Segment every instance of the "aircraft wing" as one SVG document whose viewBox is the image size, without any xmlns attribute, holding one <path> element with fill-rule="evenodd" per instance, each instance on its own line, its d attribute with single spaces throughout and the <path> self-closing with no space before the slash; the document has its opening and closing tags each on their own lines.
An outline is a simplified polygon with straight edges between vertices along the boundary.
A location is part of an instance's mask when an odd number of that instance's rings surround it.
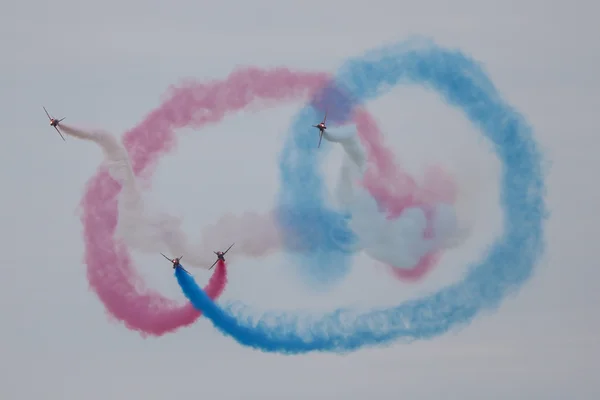
<svg viewBox="0 0 600 400">
<path fill-rule="evenodd" d="M 320 132 L 320 137 L 319 141 L 318 148 L 320 148 L 320 146 L 322 139 L 323 135 L 323 131 Z"/>
<path fill-rule="evenodd" d="M 208 269 L 210 270 L 216 265 L 219 260 L 217 258 L 217 262 L 216 260 L 211 267 Z"/>
<path fill-rule="evenodd" d="M 229 246 L 229 248 L 222 254 L 224 255 L 232 248 L 235 243 L 233 243 L 233 244 Z"/>
<path fill-rule="evenodd" d="M 51 120 L 52 118 L 49 114 L 45 108 L 44 106 L 43 108 L 44 110 L 49 119 Z"/>
<path fill-rule="evenodd" d="M 64 137 L 60 131 L 56 126 L 55 128 L 63 140 L 64 141 L 66 141 Z"/>
</svg>

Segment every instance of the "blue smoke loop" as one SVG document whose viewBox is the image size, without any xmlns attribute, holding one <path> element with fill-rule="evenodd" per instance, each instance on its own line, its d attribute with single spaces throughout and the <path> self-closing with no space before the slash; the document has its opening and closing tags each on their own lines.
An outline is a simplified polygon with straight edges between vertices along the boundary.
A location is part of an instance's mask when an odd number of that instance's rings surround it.
<svg viewBox="0 0 600 400">
<path fill-rule="evenodd" d="M 410 41 L 369 52 L 365 56 L 347 61 L 337 75 L 334 84 L 350 93 L 356 103 L 376 98 L 398 84 L 421 84 L 438 92 L 444 100 L 462 110 L 490 141 L 503 165 L 501 176 L 501 202 L 505 217 L 503 233 L 487 251 L 482 260 L 472 265 L 464 279 L 428 296 L 405 302 L 395 307 L 378 309 L 359 314 L 347 309 L 341 309 L 310 319 L 288 312 L 258 313 L 237 302 L 221 307 L 210 300 L 190 275 L 176 271 L 175 275 L 186 297 L 225 335 L 230 336 L 240 343 L 263 351 L 296 354 L 315 351 L 350 352 L 367 346 L 388 345 L 399 340 L 408 341 L 431 338 L 443 334 L 453 327 L 468 324 L 480 311 L 496 309 L 506 295 L 517 290 L 532 274 L 533 268 L 543 251 L 543 228 L 546 215 L 542 161 L 530 128 L 522 116 L 504 101 L 486 74 L 476 62 L 460 52 L 443 49 L 431 42 L 419 43 Z M 324 232 L 331 228 L 326 224 L 333 222 L 340 231 L 344 216 L 324 207 L 322 178 L 317 174 L 318 162 L 324 152 L 315 150 L 314 136 L 307 132 L 306 123 L 320 117 L 310 105 L 301 112 L 294 126 L 294 132 L 284 149 L 282 159 L 284 185 L 281 203 L 297 206 L 296 211 L 280 215 L 290 227 L 299 231 L 308 227 L 313 230 L 304 236 L 304 244 L 318 251 L 311 259 L 328 268 L 336 261 L 330 276 L 343 276 L 351 255 L 336 247 Z M 318 209 L 322 216 L 309 221 L 302 220 L 302 212 L 307 211 L 314 215 Z M 347 240 L 354 240 L 352 233 L 347 231 Z"/>
</svg>

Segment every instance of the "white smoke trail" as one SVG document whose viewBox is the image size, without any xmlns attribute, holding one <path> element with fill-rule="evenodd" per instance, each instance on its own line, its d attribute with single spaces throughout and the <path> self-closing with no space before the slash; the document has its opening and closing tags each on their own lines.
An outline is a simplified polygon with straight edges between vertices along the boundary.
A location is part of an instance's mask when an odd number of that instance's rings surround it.
<svg viewBox="0 0 600 400">
<path fill-rule="evenodd" d="M 78 138 L 91 141 L 99 145 L 105 156 L 105 163 L 111 176 L 123 186 L 118 199 L 119 218 L 116 234 L 131 248 L 148 253 L 168 252 L 171 257 L 185 256 L 185 266 L 207 268 L 216 260 L 213 251 L 227 248 L 232 242 L 236 242 L 236 251 L 228 254 L 228 261 L 243 255 L 259 257 L 280 247 L 279 231 L 273 215 L 261 215 L 254 213 L 247 213 L 241 216 L 225 215 L 214 224 L 203 229 L 200 244 L 191 244 L 181 227 L 181 220 L 162 212 L 152 212 L 144 201 L 131 166 L 128 152 L 114 136 L 102 131 L 85 132 L 63 124 L 63 132 Z M 377 203 L 369 192 L 353 183 L 363 175 L 366 168 L 366 153 L 354 130 L 323 133 L 325 140 L 342 145 L 345 155 L 336 192 L 339 204 L 352 214 L 349 226 L 359 237 L 359 242 L 353 250 L 363 249 L 372 258 L 399 268 L 412 268 L 422 256 L 432 251 L 456 244 L 458 225 L 453 207 L 445 204 L 437 204 L 433 222 L 433 237 L 425 240 L 422 235 L 427 223 L 425 215 L 420 208 L 406 209 L 400 217 L 390 221 L 385 214 L 379 211 Z"/>
<path fill-rule="evenodd" d="M 182 229 L 180 220 L 165 213 L 152 211 L 144 201 L 131 166 L 128 152 L 114 136 L 102 131 L 87 132 L 62 124 L 61 129 L 66 133 L 78 138 L 95 142 L 102 150 L 105 156 L 105 163 L 111 176 L 123 186 L 118 199 L 119 218 L 116 233 L 128 246 L 139 251 L 154 254 L 161 252 L 168 252 L 167 256 L 176 257 L 184 255 L 186 267 L 198 267 L 208 269 L 216 259 L 213 250 L 224 250 L 234 241 L 236 250 L 227 254 L 227 261 L 235 260 L 237 256 L 245 255 L 257 257 L 279 248 L 279 233 L 272 215 L 260 215 L 256 213 L 246 213 L 240 217 L 226 214 L 214 224 L 204 228 L 200 244 L 190 244 Z"/>
<path fill-rule="evenodd" d="M 412 269 L 426 253 L 457 245 L 463 241 L 468 231 L 463 225 L 459 226 L 455 210 L 452 205 L 440 203 L 434 206 L 432 225 L 432 235 L 429 239 L 422 236 L 427 226 L 427 218 L 422 208 L 414 207 L 405 209 L 400 217 L 388 221 L 386 214 L 381 212 L 376 201 L 370 193 L 363 187 L 353 184 L 363 177 L 366 167 L 366 153 L 355 131 L 341 133 L 326 132 L 323 137 L 330 142 L 338 143 L 344 148 L 346 155 L 343 162 L 336 190 L 337 202 L 352 215 L 348 227 L 357 234 L 359 241 L 357 248 L 361 248 L 372 258 L 400 269 Z"/>
</svg>

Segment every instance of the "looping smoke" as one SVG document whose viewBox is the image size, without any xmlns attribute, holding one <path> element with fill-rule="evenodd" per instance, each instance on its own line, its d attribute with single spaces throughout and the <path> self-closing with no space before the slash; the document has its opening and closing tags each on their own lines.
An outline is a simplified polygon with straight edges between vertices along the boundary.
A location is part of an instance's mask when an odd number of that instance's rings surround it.
<svg viewBox="0 0 600 400">
<path fill-rule="evenodd" d="M 374 129 L 374 124 L 364 112 L 359 111 L 356 118 L 358 126 L 364 125 L 360 131 L 369 151 L 369 159 L 374 161 L 367 165 L 367 158 L 356 137 L 346 134 L 344 138 L 336 137 L 336 141 L 343 145 L 348 155 L 344 160 L 337 189 L 338 200 L 352 217 L 348 223 L 348 227 L 359 236 L 359 247 L 373 258 L 399 269 L 412 269 L 431 253 L 458 243 L 456 236 L 458 225 L 452 204 L 455 188 L 450 178 L 438 167 L 430 168 L 425 175 L 424 185 L 420 187 L 408 175 L 400 173 L 395 169 L 390 154 L 381 155 L 384 150 L 376 141 L 370 141 L 370 137 L 376 137 L 378 132 Z"/>
<path fill-rule="evenodd" d="M 155 253 L 159 249 L 167 249 L 171 254 L 185 255 L 186 265 L 207 268 L 213 263 L 213 250 L 226 247 L 232 242 L 236 243 L 235 250 L 228 255 L 230 263 L 243 256 L 262 257 L 282 247 L 288 252 L 303 260 L 301 270 L 314 276 L 323 275 L 322 284 L 332 283 L 331 274 L 337 272 L 343 274 L 349 265 L 331 251 L 330 243 L 337 243 L 336 251 L 341 249 L 347 255 L 360 250 L 359 244 L 338 211 L 324 210 L 318 200 L 323 197 L 319 187 L 312 185 L 318 181 L 312 178 L 307 182 L 303 177 L 318 175 L 299 157 L 297 165 L 284 182 L 284 187 L 300 184 L 295 190 L 310 191 L 316 196 L 305 204 L 297 204 L 298 195 L 287 205 L 284 201 L 272 212 L 265 215 L 250 213 L 239 216 L 228 215 L 203 230 L 202 241 L 191 244 L 182 229 L 180 220 L 164 213 L 149 210 L 133 180 L 133 171 L 122 172 L 130 179 L 119 196 L 119 216 L 118 235 L 131 247 L 139 251 Z M 207 84 L 189 82 L 172 89 L 168 99 L 125 137 L 124 142 L 129 148 L 133 159 L 147 157 L 131 135 L 143 132 L 147 147 L 154 149 L 173 147 L 176 128 L 188 126 L 199 127 L 206 123 L 219 121 L 228 114 L 257 103 L 264 107 L 270 105 L 273 99 L 281 101 L 312 97 L 331 97 L 322 87 L 328 88 L 322 74 L 292 73 L 281 68 L 267 73 L 254 69 L 234 71 L 226 81 Z M 345 134 L 327 131 L 326 140 L 338 141 L 355 164 L 364 165 L 367 155 L 356 137 L 356 131 Z M 359 116 L 365 128 L 362 133 L 369 145 L 382 139 L 374 123 L 363 110 Z M 391 166 L 378 166 L 387 169 L 390 179 L 407 179 L 404 174 L 396 169 L 392 159 Z M 412 257 L 413 265 L 402 265 L 405 269 L 415 266 L 421 257 Z M 331 111 L 334 122 L 340 111 Z M 360 234 L 366 237 L 372 230 L 363 230 Z M 373 163 L 377 163 L 376 154 L 370 154 Z M 341 93 L 335 103 L 345 101 Z M 359 208 L 349 211 L 361 216 Z M 298 220 L 303 222 L 302 229 L 298 229 Z M 377 251 L 372 245 L 369 254 Z M 172 112 L 176 104 L 178 113 Z M 378 148 L 382 147 L 381 143 L 374 143 Z M 379 253 L 375 258 L 384 259 Z M 314 256 L 322 257 L 315 262 Z M 413 238 L 413 244 L 420 239 Z M 314 153 L 314 145 L 309 150 Z M 436 247 L 431 244 L 427 249 Z"/>
<path fill-rule="evenodd" d="M 180 306 L 143 287 L 143 282 L 130 266 L 125 247 L 116 243 L 113 237 L 117 232 L 117 212 L 119 216 L 118 237 L 134 249 L 155 253 L 165 247 L 172 254 L 185 253 L 188 265 L 208 267 L 204 252 L 210 253 L 205 246 L 196 251 L 186 240 L 177 219 L 149 210 L 134 179 L 148 179 L 159 156 L 175 146 L 175 129 L 187 126 L 199 126 L 219 121 L 225 114 L 258 104 L 263 105 L 290 99 L 306 98 L 321 90 L 327 79 L 324 74 L 296 73 L 283 69 L 268 71 L 247 69 L 234 72 L 224 81 L 205 84 L 192 83 L 173 89 L 161 107 L 153 112 L 138 126 L 125 134 L 123 141 L 130 158 L 119 144 L 105 135 L 91 134 L 63 127 L 66 132 L 84 139 L 96 141 L 104 149 L 110 174 L 100 172 L 91 182 L 83 202 L 89 281 L 112 315 L 125 322 L 128 327 L 149 334 L 159 335 L 193 322 L 200 314 L 189 305 Z M 324 152 L 315 152 L 313 144 L 307 141 L 305 119 L 311 113 L 303 112 L 290 143 L 281 154 L 288 155 L 280 164 L 283 184 L 280 204 L 271 215 L 264 216 L 247 214 L 241 218 L 224 217 L 215 227 L 223 234 L 216 234 L 211 228 L 205 236 L 219 240 L 227 235 L 229 241 L 244 223 L 252 223 L 252 229 L 263 233 L 258 243 L 255 237 L 233 237 L 237 244 L 240 238 L 240 254 L 257 256 L 275 248 L 279 243 L 293 254 L 304 258 L 303 271 L 323 282 L 331 283 L 347 272 L 350 251 L 359 251 L 360 247 L 346 245 L 356 243 L 357 237 L 348 227 L 354 215 L 325 208 L 322 181 L 317 173 L 315 158 L 324 156 Z M 402 174 L 390 166 L 379 166 L 372 150 L 381 147 L 372 122 L 361 139 L 366 139 L 369 157 L 379 170 L 396 171 L 387 178 L 397 178 Z M 217 298 L 226 284 L 225 265 L 216 270 L 206 290 L 209 297 Z M 358 141 L 337 137 L 355 164 L 359 165 L 365 161 Z M 380 208 L 396 204 L 394 200 L 383 201 L 372 193 Z M 357 200 L 353 197 L 346 199 L 351 206 Z M 355 119 L 357 114 L 348 112 Z"/>
<path fill-rule="evenodd" d="M 224 81 L 203 84 L 189 81 L 171 89 L 170 94 L 160 107 L 149 114 L 147 118 L 125 135 L 124 142 L 133 157 L 144 157 L 144 153 L 140 151 L 140 138 L 145 138 L 144 146 L 169 150 L 174 144 L 175 131 L 179 128 L 192 127 L 199 128 L 207 124 L 220 121 L 225 115 L 256 106 L 266 107 L 279 102 L 307 97 L 326 80 L 325 74 L 305 73 L 295 73 L 283 68 L 265 71 L 254 68 L 236 70 Z M 214 261 L 213 250 L 226 248 L 235 241 L 235 249 L 228 254 L 228 261 L 232 262 L 243 256 L 262 257 L 281 248 L 280 232 L 281 228 L 277 221 L 274 212 L 262 214 L 248 212 L 240 216 L 226 215 L 211 225 L 203 229 L 201 242 L 191 244 L 182 228 L 180 220 L 163 212 L 152 212 L 144 203 L 138 193 L 123 191 L 119 199 L 120 213 L 118 234 L 130 247 L 140 251 L 154 253 L 159 249 L 166 249 L 173 254 L 184 254 L 188 266 L 208 269 Z"/>
<path fill-rule="evenodd" d="M 160 336 L 193 323 L 200 317 L 201 313 L 189 304 L 179 304 L 146 287 L 145 282 L 132 267 L 130 258 L 125 246 L 114 238 L 117 222 L 117 197 L 122 185 L 135 184 L 128 161 L 127 154 L 113 136 L 103 132 L 86 132 L 61 124 L 62 131 L 77 138 L 94 142 L 101 148 L 105 156 L 105 163 L 96 176 L 89 181 L 86 193 L 82 201 L 82 213 L 81 218 L 84 226 L 85 258 L 89 283 L 104 304 L 109 315 L 116 320 L 121 321 L 130 329 L 137 331 L 143 336 Z M 227 280 L 225 264 L 216 269 L 205 289 L 208 296 L 214 299 L 219 297 L 224 290 Z"/>
<path fill-rule="evenodd" d="M 310 320 L 294 313 L 276 312 L 258 312 L 238 304 L 220 307 L 210 300 L 189 276 L 175 274 L 184 294 L 222 333 L 235 339 L 238 343 L 264 351 L 294 354 L 315 351 L 349 352 L 366 346 L 387 345 L 397 341 L 408 341 L 431 338 L 443 334 L 453 327 L 469 324 L 480 311 L 496 309 L 506 294 L 515 292 L 529 277 L 543 250 L 543 227 L 546 214 L 541 156 L 529 127 L 522 116 L 504 101 L 491 82 L 475 61 L 457 51 L 449 51 L 421 40 L 383 48 L 346 63 L 336 79 L 336 86 L 346 88 L 355 99 L 366 100 L 376 97 L 391 86 L 404 82 L 423 84 L 435 89 L 448 103 L 462 109 L 466 115 L 494 145 L 498 156 L 504 165 L 501 181 L 501 203 L 505 213 L 505 230 L 480 261 L 472 265 L 465 279 L 428 296 L 405 302 L 397 306 L 358 313 L 343 308 Z M 288 202 L 296 195 L 295 204 L 318 207 L 322 198 L 315 199 L 322 185 L 318 177 L 307 174 L 293 175 L 294 167 L 308 169 L 317 161 L 316 156 L 306 151 L 309 143 L 299 135 L 293 135 L 283 150 L 281 160 L 284 179 L 288 184 L 281 197 Z M 355 224 L 356 213 L 365 212 L 364 205 L 370 200 L 369 213 L 386 204 L 351 194 L 347 207 L 354 210 L 350 224 Z M 410 202 L 406 203 L 403 212 L 419 223 L 419 232 L 426 225 L 424 213 L 409 210 Z M 365 225 L 362 240 L 377 246 L 377 240 L 368 241 L 375 230 Z M 292 215 L 288 222 L 297 224 L 296 229 L 302 232 L 307 224 Z M 298 117 L 303 120 L 312 114 L 305 110 Z M 300 190 L 300 183 L 312 183 L 307 190 Z M 402 192 L 402 198 L 422 200 Z M 449 216 L 442 210 L 438 210 L 441 220 Z M 376 226 L 385 232 L 383 221 L 379 220 Z M 364 179 L 365 187 L 369 187 L 368 174 Z M 434 233 L 440 226 L 434 222 Z M 340 192 L 351 190 L 344 186 Z"/>
</svg>

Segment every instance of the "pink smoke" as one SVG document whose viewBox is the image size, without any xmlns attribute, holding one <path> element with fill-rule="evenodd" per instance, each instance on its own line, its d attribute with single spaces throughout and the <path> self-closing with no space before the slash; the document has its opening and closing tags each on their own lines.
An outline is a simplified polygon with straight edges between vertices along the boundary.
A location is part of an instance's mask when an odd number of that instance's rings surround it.
<svg viewBox="0 0 600 400">
<path fill-rule="evenodd" d="M 432 204 L 439 202 L 454 203 L 456 196 L 456 185 L 450 176 L 440 167 L 430 167 L 425 173 L 422 187 L 418 186 L 415 180 L 396 166 L 393 154 L 384 144 L 384 139 L 371 116 L 363 109 L 356 109 L 354 118 L 360 138 L 367 151 L 369 163 L 365 174 L 362 183 L 387 213 L 390 220 L 399 217 L 407 207 L 420 207 L 424 210 L 428 223 L 424 233 L 424 238 L 430 238 L 433 234 L 432 226 L 433 212 Z M 415 281 L 424 277 L 431 269 L 439 259 L 439 253 L 427 253 L 412 269 L 388 268 L 394 275 L 401 280 Z"/>
<path fill-rule="evenodd" d="M 193 82 L 172 89 L 166 101 L 149 115 L 136 127 L 124 134 L 123 142 L 129 153 L 134 172 L 138 178 L 149 180 L 159 157 L 173 148 L 176 142 L 175 129 L 186 127 L 199 128 L 210 123 L 217 123 L 228 113 L 236 112 L 252 105 L 279 104 L 283 101 L 309 97 L 327 83 L 329 78 L 326 74 L 293 72 L 283 68 L 266 71 L 255 68 L 234 71 L 226 80 L 201 84 Z M 145 287 L 143 279 L 132 269 L 127 249 L 113 240 L 117 221 L 117 196 L 121 188 L 105 171 L 100 171 L 90 181 L 82 202 L 84 231 L 89 282 L 112 316 L 121 321 L 129 328 L 148 335 L 161 335 L 194 322 L 200 315 L 190 304 L 180 305 Z M 362 140 L 366 144 L 376 168 L 370 168 L 365 183 L 374 196 L 383 204 L 393 218 L 409 205 L 451 195 L 449 189 L 439 190 L 436 181 L 440 180 L 449 188 L 454 187 L 434 173 L 423 190 L 418 190 L 412 179 L 394 167 L 392 154 L 383 147 L 382 138 L 373 121 L 364 110 L 356 115 Z M 271 244 L 251 243 L 248 248 L 256 255 L 278 244 L 277 235 L 273 233 L 271 216 L 251 216 L 255 226 L 263 224 L 266 240 L 273 240 Z M 226 268 L 223 264 L 215 272 L 205 290 L 213 299 L 221 295 L 226 283 Z M 433 262 L 435 256 L 427 256 L 411 273 L 421 277 Z M 400 277 L 407 278 L 406 271 L 393 270 Z M 232 217 L 228 217 L 227 224 L 239 223 Z"/>
<path fill-rule="evenodd" d="M 115 242 L 113 238 L 117 223 L 117 205 L 116 196 L 121 189 L 120 184 L 110 177 L 107 171 L 100 171 L 88 184 L 87 191 L 82 201 L 82 218 L 86 251 L 87 276 L 91 287 L 98 295 L 112 317 L 123 322 L 129 329 L 138 331 L 144 335 L 159 336 L 175 330 L 180 327 L 192 324 L 201 314 L 189 304 L 180 305 L 154 291 L 145 288 L 144 282 L 131 265 L 131 261 L 125 247 Z M 226 285 L 226 268 L 224 264 L 218 266 L 205 289 L 210 297 L 214 299 L 220 296 Z"/>
<path fill-rule="evenodd" d="M 123 322 L 130 329 L 139 331 L 143 335 L 153 335 L 158 336 L 193 323 L 200 315 L 190 304 L 180 305 L 145 287 L 143 279 L 133 270 L 126 247 L 114 241 L 118 213 L 117 198 L 122 186 L 101 169 L 90 181 L 81 204 L 86 252 L 85 257 L 88 279 L 91 287 L 98 295 L 110 316 Z M 287 99 L 294 99 L 309 95 L 323 85 L 327 78 L 326 74 L 294 73 L 286 69 L 265 71 L 253 68 L 233 72 L 225 81 L 200 84 L 193 82 L 181 87 L 172 89 L 170 98 L 157 109 L 150 113 L 142 123 L 124 135 L 123 141 L 129 153 L 134 173 L 138 177 L 149 179 L 159 157 L 171 149 L 175 143 L 175 129 L 187 126 L 198 127 L 221 120 L 226 113 L 238 111 L 259 100 L 278 103 Z M 220 263 L 205 290 L 212 299 L 221 295 L 226 284 L 226 266 Z M 263 220 L 265 238 L 275 241 L 277 236 L 269 232 L 273 220 L 269 217 L 244 216 L 259 226 Z M 251 252 L 267 251 L 271 246 L 253 244 Z"/>
<path fill-rule="evenodd" d="M 152 112 L 136 127 L 124 134 L 123 141 L 131 156 L 134 174 L 148 177 L 159 156 L 172 148 L 176 142 L 174 130 L 185 127 L 200 128 L 210 123 L 218 123 L 226 114 L 237 112 L 249 106 L 278 105 L 285 101 L 296 100 L 307 97 L 314 93 L 327 82 L 328 75 L 321 73 L 294 72 L 284 68 L 277 68 L 269 71 L 256 68 L 246 68 L 232 72 L 225 80 L 205 83 L 188 82 L 178 87 L 171 87 L 169 97 L 161 106 Z"/>
</svg>

